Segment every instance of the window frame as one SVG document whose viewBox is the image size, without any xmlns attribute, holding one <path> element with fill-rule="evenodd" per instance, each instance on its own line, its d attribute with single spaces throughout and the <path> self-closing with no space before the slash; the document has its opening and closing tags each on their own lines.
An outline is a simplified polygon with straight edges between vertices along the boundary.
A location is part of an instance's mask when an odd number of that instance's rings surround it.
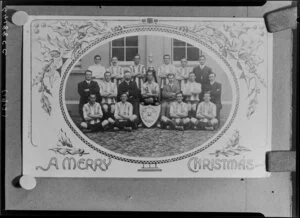
<svg viewBox="0 0 300 218">
<path fill-rule="evenodd" d="M 174 58 L 174 47 L 179 47 L 177 48 L 184 47 L 185 49 L 185 51 L 187 55 L 187 50 L 188 46 L 187 45 L 188 43 L 184 41 L 183 42 L 187 43 L 184 45 L 186 46 L 174 46 L 174 40 L 172 37 L 171 42 L 171 46 L 172 62 L 173 64 L 178 67 L 181 65 L 181 61 L 175 61 Z M 199 64 L 199 61 L 189 61 L 188 59 L 188 66 L 191 67 L 195 66 Z M 203 54 L 202 50 L 199 48 L 198 47 L 199 51 L 199 56 Z M 180 39 L 175 39 L 178 40 Z M 183 40 L 179 40 L 181 41 Z M 194 45 L 193 47 L 195 47 Z M 185 58 L 187 58 L 186 56 Z"/>
<path fill-rule="evenodd" d="M 124 41 L 124 46 L 114 46 L 113 47 L 112 42 L 111 40 L 109 44 L 110 50 L 109 48 L 110 52 L 110 57 L 112 57 L 112 52 L 113 48 L 124 48 L 124 56 L 125 60 L 126 60 L 126 48 L 137 48 L 137 49 L 139 53 L 139 38 L 137 35 L 137 46 L 126 46 L 126 41 L 125 41 L 127 37 L 131 37 L 129 36 L 124 36 L 126 37 L 122 37 Z M 122 61 L 118 61 L 119 65 L 128 67 L 133 64 L 133 60 L 131 61 Z M 120 39 L 122 38 L 117 38 Z"/>
</svg>

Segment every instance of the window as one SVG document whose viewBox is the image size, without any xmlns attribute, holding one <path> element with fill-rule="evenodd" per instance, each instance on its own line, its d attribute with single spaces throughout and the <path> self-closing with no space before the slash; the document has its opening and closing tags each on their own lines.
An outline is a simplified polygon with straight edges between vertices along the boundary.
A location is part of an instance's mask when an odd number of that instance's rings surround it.
<svg viewBox="0 0 300 218">
<path fill-rule="evenodd" d="M 183 41 L 175 39 L 173 39 L 173 61 L 179 61 L 183 58 L 185 58 L 189 61 L 198 61 L 201 53 L 201 51 L 199 48 L 195 47 L 192 45 Z"/>
<path fill-rule="evenodd" d="M 114 40 L 113 40 L 111 45 L 112 51 L 112 57 L 116 56 L 117 57 L 119 61 L 132 61 L 135 55 L 138 54 L 138 36 L 129 36 L 131 37 L 126 37 Z"/>
</svg>

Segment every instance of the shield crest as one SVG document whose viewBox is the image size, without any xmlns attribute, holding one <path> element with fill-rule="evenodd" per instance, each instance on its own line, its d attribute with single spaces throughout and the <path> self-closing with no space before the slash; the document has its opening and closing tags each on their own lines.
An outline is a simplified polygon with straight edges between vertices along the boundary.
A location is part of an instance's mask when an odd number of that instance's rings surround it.
<svg viewBox="0 0 300 218">
<path fill-rule="evenodd" d="M 145 126 L 149 128 L 153 126 L 157 121 L 160 116 L 161 109 L 161 105 L 153 106 L 155 105 L 144 105 L 140 104 L 140 115 L 141 119 Z"/>
</svg>

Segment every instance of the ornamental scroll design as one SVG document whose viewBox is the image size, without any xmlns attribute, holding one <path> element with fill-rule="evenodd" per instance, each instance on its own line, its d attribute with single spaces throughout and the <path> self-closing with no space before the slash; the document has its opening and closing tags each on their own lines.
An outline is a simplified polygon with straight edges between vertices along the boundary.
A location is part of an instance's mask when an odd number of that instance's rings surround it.
<svg viewBox="0 0 300 218">
<path fill-rule="evenodd" d="M 266 34 L 265 26 L 262 24 L 245 25 L 245 23 L 238 23 L 223 24 L 220 28 L 216 28 L 214 25 L 202 23 L 191 26 L 181 26 L 177 28 L 184 32 L 194 33 L 204 41 L 215 47 L 226 59 L 235 61 L 236 66 L 240 73 L 240 79 L 244 81 L 248 90 L 248 104 L 247 117 L 249 120 L 256 110 L 258 102 L 258 97 L 262 89 L 267 87 L 266 81 L 263 78 L 263 72 L 259 71 L 259 65 L 264 62 L 264 58 L 260 51 L 259 51 L 264 43 L 264 38 Z"/>
<path fill-rule="evenodd" d="M 229 139 L 226 144 L 226 146 L 221 149 L 216 150 L 214 153 L 210 153 L 210 155 L 215 155 L 213 156 L 217 157 L 222 155 L 226 157 L 232 156 L 235 156 L 240 155 L 246 152 L 250 152 L 251 150 L 244 146 L 240 145 L 240 134 L 238 130 L 235 130 L 231 137 Z"/>
<path fill-rule="evenodd" d="M 61 21 L 47 22 L 41 20 L 32 22 L 32 40 L 38 43 L 40 47 L 40 53 L 34 58 L 40 62 L 42 66 L 39 72 L 34 72 L 36 76 L 33 79 L 33 86 L 38 86 L 38 90 L 41 94 L 41 101 L 42 107 L 50 116 L 52 110 L 51 105 L 52 89 L 55 82 L 60 79 L 62 70 L 68 59 L 74 59 L 78 58 L 83 50 L 94 42 L 101 35 L 108 34 L 114 32 L 119 32 L 127 28 L 127 26 L 121 25 L 109 26 L 108 22 L 103 20 L 95 20 L 69 21 L 65 20 Z M 202 40 L 217 49 L 224 58 L 235 61 L 236 66 L 240 73 L 240 79 L 244 81 L 247 87 L 249 104 L 248 103 L 247 117 L 250 118 L 255 112 L 258 102 L 258 97 L 262 88 L 267 86 L 262 74 L 258 69 L 260 64 L 264 62 L 264 57 L 262 57 L 259 51 L 264 43 L 263 37 L 266 33 L 264 25 L 259 25 L 255 24 L 251 26 L 243 23 L 235 23 L 225 24 L 219 27 L 213 24 L 204 22 L 200 22 L 190 26 L 175 26 L 168 25 L 169 28 L 173 28 L 190 34 L 194 34 Z M 140 24 L 158 26 L 159 21 L 155 18 L 144 18 L 135 24 L 140 25 Z M 128 26 L 133 27 L 132 24 Z"/>
<path fill-rule="evenodd" d="M 80 148 L 75 148 L 72 143 L 70 139 L 65 132 L 61 129 L 60 130 L 58 135 L 58 139 L 57 146 L 49 149 L 50 150 L 58 154 L 65 155 L 77 155 L 81 156 L 89 154 L 90 153 L 85 152 L 85 150 Z"/>
<path fill-rule="evenodd" d="M 52 90 L 54 83 L 60 79 L 63 67 L 68 59 L 75 59 L 79 57 L 81 51 L 89 45 L 100 35 L 115 30 L 113 27 L 111 30 L 106 22 L 99 20 L 77 21 L 53 21 L 55 22 L 39 20 L 41 21 L 34 21 L 31 26 L 32 38 L 33 42 L 36 42 L 39 46 L 39 53 L 34 57 L 42 66 L 38 72 L 32 72 L 36 75 L 33 79 L 32 86 L 38 86 L 38 92 L 41 93 L 41 100 L 42 107 L 47 114 L 51 116 L 52 109 L 51 104 Z"/>
</svg>

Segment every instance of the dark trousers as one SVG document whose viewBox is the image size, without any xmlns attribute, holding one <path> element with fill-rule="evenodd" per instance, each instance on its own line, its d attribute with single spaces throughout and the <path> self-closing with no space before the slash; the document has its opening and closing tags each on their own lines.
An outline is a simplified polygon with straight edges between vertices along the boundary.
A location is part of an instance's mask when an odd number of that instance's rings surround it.
<svg viewBox="0 0 300 218">
<path fill-rule="evenodd" d="M 134 113 L 137 117 L 137 123 L 141 122 L 140 121 L 139 105 L 141 103 L 137 100 L 130 100 L 128 101 L 132 104 L 133 108 L 133 115 Z"/>
<path fill-rule="evenodd" d="M 98 132 L 103 130 L 103 127 L 100 121 L 99 123 L 95 124 L 89 124 L 88 123 L 87 128 L 91 130 L 91 132 Z"/>
<path fill-rule="evenodd" d="M 129 120 L 117 120 L 116 118 L 114 125 L 120 129 L 123 129 L 125 127 L 133 127 L 131 128 L 136 129 L 137 127 L 137 126 L 136 122 L 132 122 Z"/>
</svg>

